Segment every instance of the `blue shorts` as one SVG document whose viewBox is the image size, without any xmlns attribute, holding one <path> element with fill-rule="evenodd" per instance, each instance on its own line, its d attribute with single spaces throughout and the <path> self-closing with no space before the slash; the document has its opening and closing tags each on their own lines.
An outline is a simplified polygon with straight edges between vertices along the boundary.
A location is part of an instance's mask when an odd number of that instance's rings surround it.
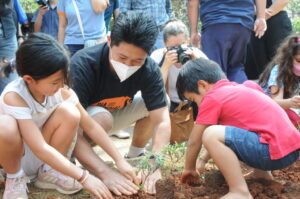
<svg viewBox="0 0 300 199">
<path fill-rule="evenodd" d="M 269 152 L 269 146 L 266 144 L 260 143 L 260 138 L 258 134 L 242 129 L 235 127 L 230 126 L 226 126 L 225 135 L 225 145 L 232 149 L 235 153 L 240 161 L 241 161 L 254 168 L 265 170 L 275 170 L 282 169 L 292 164 L 298 159 L 299 155 L 299 150 L 294 151 L 282 158 L 281 159 L 271 160 Z"/>
</svg>

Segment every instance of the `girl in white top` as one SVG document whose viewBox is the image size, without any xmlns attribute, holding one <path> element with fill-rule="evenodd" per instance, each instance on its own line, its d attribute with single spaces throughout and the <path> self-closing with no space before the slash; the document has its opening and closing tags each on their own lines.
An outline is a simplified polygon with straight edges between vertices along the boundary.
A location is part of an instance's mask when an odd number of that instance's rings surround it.
<svg viewBox="0 0 300 199">
<path fill-rule="evenodd" d="M 68 86 L 68 69 L 70 61 L 67 52 L 57 41 L 43 33 L 34 33 L 21 46 L 17 52 L 16 57 L 16 65 L 18 73 L 20 77 L 8 85 L 1 94 L 0 101 L 0 165 L 7 174 L 5 189 L 3 196 L 4 199 L 14 198 L 28 198 L 26 191 L 27 176 L 37 176 L 36 186 L 40 188 L 50 188 L 55 189 L 62 193 L 69 194 L 75 193 L 82 189 L 82 186 L 95 195 L 100 198 L 113 198 L 110 192 L 101 180 L 91 175 L 86 171 L 74 165 L 68 160 L 74 148 L 78 127 L 80 126 L 89 137 L 93 137 L 97 144 L 103 148 L 116 162 L 121 173 L 136 182 L 136 176 L 131 167 L 115 148 L 103 128 L 91 119 L 80 104 L 76 95 Z"/>
<path fill-rule="evenodd" d="M 182 47 L 186 47 L 189 43 L 189 33 L 187 28 L 185 24 L 181 21 L 176 19 L 172 19 L 166 23 L 163 29 L 163 33 L 164 43 L 165 48 L 159 49 L 155 51 L 151 54 L 151 58 L 160 65 L 162 74 L 163 74 L 163 78 L 167 88 L 167 92 L 171 101 L 171 105 L 170 110 L 172 113 L 181 101 L 178 96 L 176 88 L 176 83 L 179 72 L 183 64 L 182 61 L 188 60 L 188 58 L 185 60 L 181 60 L 178 51 L 182 55 L 186 57 L 190 56 L 190 59 L 195 59 L 201 57 L 208 58 L 203 52 L 198 49 L 193 47 L 189 47 L 183 52 L 176 50 Z"/>
</svg>

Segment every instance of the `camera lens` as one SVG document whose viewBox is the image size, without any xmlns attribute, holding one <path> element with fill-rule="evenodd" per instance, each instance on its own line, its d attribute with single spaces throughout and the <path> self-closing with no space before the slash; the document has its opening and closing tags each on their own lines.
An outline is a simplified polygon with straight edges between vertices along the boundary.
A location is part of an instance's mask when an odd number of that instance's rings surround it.
<svg viewBox="0 0 300 199">
<path fill-rule="evenodd" d="M 179 54 L 178 60 L 181 64 L 185 64 L 187 61 L 191 60 L 191 56 L 184 53 L 180 53 L 182 54 Z"/>
</svg>

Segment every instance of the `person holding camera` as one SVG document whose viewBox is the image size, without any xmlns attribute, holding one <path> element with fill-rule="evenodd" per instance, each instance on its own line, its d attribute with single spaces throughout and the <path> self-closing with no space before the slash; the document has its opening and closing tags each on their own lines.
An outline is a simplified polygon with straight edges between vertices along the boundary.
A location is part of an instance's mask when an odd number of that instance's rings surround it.
<svg viewBox="0 0 300 199">
<path fill-rule="evenodd" d="M 57 10 L 57 0 L 50 0 L 46 2 L 47 1 L 42 0 L 38 0 L 37 3 L 38 3 L 40 7 L 39 8 L 35 13 L 33 18 L 32 21 L 34 24 L 34 32 L 42 32 L 50 35 L 56 39 L 57 41 L 58 35 L 58 26 L 59 20 Z"/>
<path fill-rule="evenodd" d="M 181 68 L 187 61 L 201 57 L 207 58 L 205 54 L 197 48 L 188 45 L 189 41 L 189 33 L 187 28 L 185 24 L 181 21 L 177 19 L 173 19 L 166 23 L 163 29 L 163 34 L 164 44 L 165 48 L 157 49 L 151 54 L 151 58 L 160 66 L 167 92 L 169 96 L 171 101 L 170 112 L 174 112 L 174 111 L 178 106 L 181 101 L 178 96 L 176 89 L 176 85 L 177 77 Z"/>
</svg>

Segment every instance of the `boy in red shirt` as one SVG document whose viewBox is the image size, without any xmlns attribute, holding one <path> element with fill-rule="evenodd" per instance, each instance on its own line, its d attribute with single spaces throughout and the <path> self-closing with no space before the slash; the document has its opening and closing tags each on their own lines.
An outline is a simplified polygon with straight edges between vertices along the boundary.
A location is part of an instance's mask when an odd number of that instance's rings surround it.
<svg viewBox="0 0 300 199">
<path fill-rule="evenodd" d="M 287 167 L 297 160 L 299 156 L 300 142 L 300 135 L 296 128 L 295 128 L 282 108 L 277 105 L 273 100 L 263 93 L 261 89 L 256 83 L 248 81 L 243 84 L 238 84 L 233 82 L 229 82 L 220 68 L 215 62 L 200 58 L 200 59 L 189 61 L 181 70 L 177 80 L 177 90 L 180 98 L 196 102 L 199 110 L 196 123 L 190 135 L 184 171 L 182 177 L 182 182 L 193 183 L 198 177 L 197 170 L 202 170 L 201 166 L 196 166 L 196 160 L 203 143 L 209 154 L 216 164 L 224 176 L 229 186 L 229 192 L 221 199 L 253 199 L 250 193 L 240 167 L 239 160 L 254 168 L 254 174 L 270 179 L 273 176 L 268 171 L 280 169 Z"/>
</svg>

